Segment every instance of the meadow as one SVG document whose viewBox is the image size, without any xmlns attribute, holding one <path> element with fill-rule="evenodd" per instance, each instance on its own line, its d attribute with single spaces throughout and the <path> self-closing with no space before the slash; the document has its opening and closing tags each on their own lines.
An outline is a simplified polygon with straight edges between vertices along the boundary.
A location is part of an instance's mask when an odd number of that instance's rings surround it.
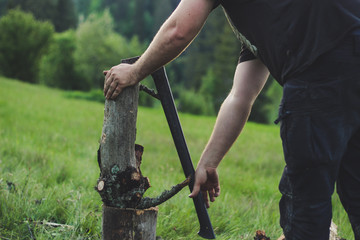
<svg viewBox="0 0 360 240">
<path fill-rule="evenodd" d="M 66 92 L 37 85 L 26 84 L 15 80 L 0 77 L 0 239 L 45 239 L 101 239 L 102 202 L 94 187 L 99 176 L 99 170 L 96 154 L 102 129 L 104 104 L 71 98 Z M 280 198 L 278 186 L 284 164 L 278 126 L 248 123 L 241 135 L 219 167 L 219 172 L 222 190 L 221 195 L 210 207 L 209 212 L 217 239 L 253 239 L 256 230 L 261 229 L 272 239 L 277 239 L 281 234 L 279 223 L 278 202 Z M 161 107 L 149 108 L 139 107 L 137 125 L 137 143 L 145 147 L 141 172 L 149 178 L 152 186 L 146 193 L 147 196 L 155 196 L 185 179 Z M 165 240 L 202 239 L 196 235 L 199 228 L 192 200 L 188 198 L 189 191 L 187 188 L 160 206 L 157 225 L 157 235 Z M 191 156 L 195 166 L 211 132 L 216 118 L 179 114 Z M 338 226 L 339 235 L 347 239 L 353 239 L 350 225 L 336 194 L 333 198 L 334 221 Z M 57 223 L 57 228 L 47 223 Z"/>
</svg>

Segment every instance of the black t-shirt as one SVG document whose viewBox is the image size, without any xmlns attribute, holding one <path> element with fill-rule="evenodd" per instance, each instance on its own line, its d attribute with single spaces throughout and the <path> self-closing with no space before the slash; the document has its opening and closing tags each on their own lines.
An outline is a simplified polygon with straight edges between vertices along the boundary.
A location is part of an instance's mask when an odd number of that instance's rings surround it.
<svg viewBox="0 0 360 240">
<path fill-rule="evenodd" d="M 257 55 L 269 69 L 271 74 L 278 80 L 280 84 L 284 83 L 288 77 L 303 71 L 320 55 L 334 47 L 342 40 L 345 35 L 355 28 L 360 27 L 360 0 L 216 0 L 222 5 L 231 21 L 237 30 L 249 40 L 257 49 Z M 248 54 L 248 49 L 244 52 Z"/>
<path fill-rule="evenodd" d="M 256 59 L 256 56 L 247 48 L 245 47 L 247 46 L 242 45 L 241 49 L 238 63 L 239 63 L 251 60 Z"/>
</svg>

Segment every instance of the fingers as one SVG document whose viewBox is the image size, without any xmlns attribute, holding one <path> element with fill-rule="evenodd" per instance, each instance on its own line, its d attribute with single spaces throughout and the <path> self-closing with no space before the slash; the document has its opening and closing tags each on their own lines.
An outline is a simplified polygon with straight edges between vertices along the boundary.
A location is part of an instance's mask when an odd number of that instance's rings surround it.
<svg viewBox="0 0 360 240">
<path fill-rule="evenodd" d="M 207 208 L 211 207 L 210 206 L 210 202 L 214 202 L 216 198 L 220 195 L 220 186 L 216 169 L 210 168 L 205 169 L 203 168 L 198 168 L 196 171 L 195 177 L 195 181 L 192 193 L 188 196 L 192 198 L 193 198 L 197 196 L 200 191 L 202 195 L 202 197 Z"/>
<path fill-rule="evenodd" d="M 118 84 L 117 86 L 110 97 L 110 99 L 114 99 L 120 94 L 121 90 L 121 89 Z"/>
<path fill-rule="evenodd" d="M 124 88 L 137 84 L 140 80 L 138 79 L 133 66 L 134 65 L 121 63 L 120 65 L 114 66 L 109 70 L 102 71 L 105 76 L 104 89 L 104 96 L 108 99 L 115 99 L 120 93 Z"/>
<path fill-rule="evenodd" d="M 112 81 L 110 78 L 110 71 L 106 71 L 102 72 L 105 74 L 105 72 L 106 72 L 104 84 L 104 96 L 106 97 Z"/>
<path fill-rule="evenodd" d="M 189 196 L 190 198 L 194 198 L 197 197 L 200 191 L 200 185 L 199 183 L 195 181 L 195 183 L 193 189 L 193 190 Z M 209 200 L 207 195 L 207 191 L 201 191 L 202 195 L 206 208 L 209 208 L 210 207 Z"/>
<path fill-rule="evenodd" d="M 220 187 L 216 187 L 216 188 L 209 189 L 208 191 L 202 191 L 204 201 L 207 208 L 211 207 L 210 206 L 209 199 L 211 203 L 212 202 L 215 202 L 217 196 L 218 197 L 220 194 Z"/>
<path fill-rule="evenodd" d="M 214 196 L 217 197 L 220 195 L 220 187 L 218 184 L 218 186 L 214 188 L 215 193 Z"/>
<path fill-rule="evenodd" d="M 212 190 L 205 191 L 207 190 L 201 191 L 204 202 L 207 208 L 211 207 L 210 206 L 209 199 L 210 201 L 210 202 L 214 202 L 217 196 L 218 197 L 220 192 L 215 189 L 210 189 Z M 194 187 L 192 193 L 188 196 L 191 198 L 195 198 L 198 194 L 200 191 L 200 185 L 194 185 Z"/>
<path fill-rule="evenodd" d="M 112 99 L 116 97 L 120 92 L 121 91 L 120 88 L 119 88 L 117 83 L 113 81 L 108 88 L 106 94 L 106 99 Z"/>
<path fill-rule="evenodd" d="M 206 208 L 210 208 L 210 205 L 208 197 L 207 191 L 202 191 L 202 194 L 203 198 Z"/>
<path fill-rule="evenodd" d="M 193 190 L 189 196 L 191 198 L 195 198 L 198 194 L 200 191 L 200 185 L 195 179 L 195 183 L 193 189 Z"/>
<path fill-rule="evenodd" d="M 114 99 L 119 95 L 122 90 L 122 89 L 119 84 L 115 81 L 114 81 L 112 76 L 111 75 L 110 71 L 106 71 L 108 70 L 102 72 L 107 75 L 105 76 L 104 89 L 104 95 L 106 99 Z"/>
<path fill-rule="evenodd" d="M 208 192 L 209 197 L 211 202 L 214 202 L 215 200 L 215 190 L 214 189 L 210 189 Z"/>
</svg>

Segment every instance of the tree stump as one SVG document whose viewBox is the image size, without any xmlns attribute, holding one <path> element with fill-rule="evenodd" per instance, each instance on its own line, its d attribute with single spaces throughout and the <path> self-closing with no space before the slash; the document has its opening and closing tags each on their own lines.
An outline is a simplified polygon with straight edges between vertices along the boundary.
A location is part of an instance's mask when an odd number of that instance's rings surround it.
<svg viewBox="0 0 360 240">
<path fill-rule="evenodd" d="M 156 207 L 143 210 L 133 209 L 125 209 L 115 208 L 103 206 L 103 240 L 129 240 L 127 239 L 135 240 L 156 240 L 156 223 L 158 208 Z"/>
<path fill-rule="evenodd" d="M 143 148 L 139 145 L 135 148 L 137 114 L 139 90 L 139 85 L 137 85 L 123 90 L 116 100 L 105 100 L 104 120 L 98 155 L 98 160 L 101 174 L 95 189 L 99 192 L 103 202 L 102 240 L 156 240 L 156 232 L 157 208 L 153 208 L 142 210 L 134 209 L 140 201 L 145 191 L 150 185 L 148 179 L 142 176 L 140 169 L 140 165 Z"/>
<path fill-rule="evenodd" d="M 136 126 L 139 90 L 139 84 L 134 86 L 125 88 L 120 94 L 115 101 L 109 100 L 105 100 L 104 120 L 98 155 L 98 161 L 100 169 L 100 177 L 95 188 L 101 196 L 103 203 L 103 240 L 155 240 L 157 214 L 158 210 L 156 206 L 166 201 L 176 194 L 183 188 L 189 184 L 191 179 L 190 176 L 183 182 L 174 186 L 169 190 L 165 190 L 156 198 L 143 197 L 146 190 L 151 186 L 148 178 L 142 175 L 140 168 L 144 148 L 140 145 L 135 144 L 136 134 Z M 138 58 L 122 59 L 122 63 L 133 64 Z"/>
</svg>

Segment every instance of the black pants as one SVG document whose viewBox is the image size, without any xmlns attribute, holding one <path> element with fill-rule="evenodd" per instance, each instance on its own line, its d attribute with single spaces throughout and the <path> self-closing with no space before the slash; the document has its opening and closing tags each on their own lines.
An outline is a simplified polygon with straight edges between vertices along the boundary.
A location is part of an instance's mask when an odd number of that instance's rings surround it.
<svg viewBox="0 0 360 240">
<path fill-rule="evenodd" d="M 280 203 L 280 222 L 287 240 L 328 240 L 332 213 L 331 197 L 334 191 L 335 183 L 342 203 L 347 212 L 354 231 L 356 240 L 360 240 L 360 33 L 355 32 L 346 38 L 340 45 L 329 52 L 319 57 L 311 67 L 301 74 L 288 80 L 285 84 L 282 104 L 280 109 L 281 127 L 281 135 L 286 164 L 279 186 L 282 197 Z"/>
</svg>

